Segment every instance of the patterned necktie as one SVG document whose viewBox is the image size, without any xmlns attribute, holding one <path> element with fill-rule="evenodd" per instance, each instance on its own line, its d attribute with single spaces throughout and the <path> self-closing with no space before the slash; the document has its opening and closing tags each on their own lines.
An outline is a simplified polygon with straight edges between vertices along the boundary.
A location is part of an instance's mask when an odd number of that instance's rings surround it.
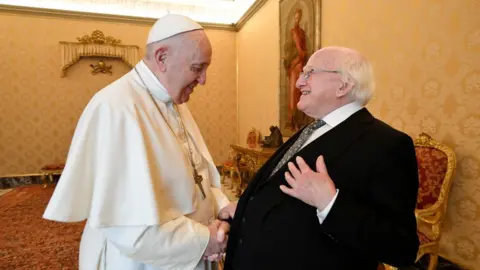
<svg viewBox="0 0 480 270">
<path fill-rule="evenodd" d="M 306 127 L 302 132 L 294 143 L 288 150 L 272 172 L 270 176 L 270 177 L 274 174 L 286 163 L 294 156 L 294 154 L 298 152 L 302 146 L 308 139 L 315 130 L 321 127 L 326 124 L 323 120 L 315 120 Z"/>
</svg>

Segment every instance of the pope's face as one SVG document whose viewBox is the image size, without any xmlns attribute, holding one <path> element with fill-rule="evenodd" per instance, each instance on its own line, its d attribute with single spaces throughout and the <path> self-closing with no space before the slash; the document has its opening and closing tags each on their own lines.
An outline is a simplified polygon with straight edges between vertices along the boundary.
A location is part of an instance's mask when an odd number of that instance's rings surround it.
<svg viewBox="0 0 480 270">
<path fill-rule="evenodd" d="M 175 103 L 179 105 L 188 101 L 195 88 L 198 84 L 203 85 L 206 83 L 206 73 L 211 61 L 212 49 L 208 38 L 203 31 L 195 31 L 198 32 L 191 36 L 194 40 L 190 42 L 179 51 L 174 61 L 167 71 L 169 79 L 171 83 L 167 90 Z"/>
</svg>

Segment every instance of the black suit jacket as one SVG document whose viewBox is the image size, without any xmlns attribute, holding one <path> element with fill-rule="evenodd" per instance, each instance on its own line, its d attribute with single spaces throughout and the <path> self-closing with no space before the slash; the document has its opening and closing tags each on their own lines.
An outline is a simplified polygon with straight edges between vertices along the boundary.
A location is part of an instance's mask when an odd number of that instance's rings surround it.
<svg viewBox="0 0 480 270">
<path fill-rule="evenodd" d="M 416 232 L 416 222 L 414 214 L 418 188 L 418 178 L 416 158 L 413 142 L 409 136 L 376 119 L 365 109 L 361 109 L 343 122 L 309 144 L 297 153 L 314 170 L 317 157 L 323 154 L 328 172 L 339 192 L 337 198 L 325 220 L 320 225 L 315 208 L 285 194 L 278 188 L 282 184 L 287 185 L 284 176 L 286 165 L 269 179 L 269 175 L 288 149 L 299 136 L 300 131 L 284 144 L 265 164 L 257 173 L 239 200 L 232 226 L 227 248 L 227 255 L 225 265 L 225 270 L 306 269 L 376 269 L 379 261 L 396 266 L 404 266 L 414 263 L 419 244 Z"/>
</svg>

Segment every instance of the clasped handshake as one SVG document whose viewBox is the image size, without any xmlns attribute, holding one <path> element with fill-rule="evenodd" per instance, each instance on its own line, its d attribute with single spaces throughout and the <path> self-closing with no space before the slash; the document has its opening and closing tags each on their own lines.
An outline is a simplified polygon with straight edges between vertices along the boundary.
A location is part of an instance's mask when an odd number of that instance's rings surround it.
<svg viewBox="0 0 480 270">
<path fill-rule="evenodd" d="M 210 232 L 210 236 L 208 244 L 204 252 L 203 257 L 204 260 L 213 261 L 218 261 L 223 258 L 227 244 L 228 238 L 228 234 L 230 230 L 230 224 L 226 221 L 233 218 L 236 207 L 236 203 L 231 203 L 222 209 L 219 213 L 217 219 L 210 223 L 208 227 Z"/>
</svg>

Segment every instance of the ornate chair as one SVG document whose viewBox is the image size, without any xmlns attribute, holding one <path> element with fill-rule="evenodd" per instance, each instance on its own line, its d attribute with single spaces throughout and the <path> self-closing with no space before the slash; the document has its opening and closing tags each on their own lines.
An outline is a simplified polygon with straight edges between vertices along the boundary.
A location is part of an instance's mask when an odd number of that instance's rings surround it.
<svg viewBox="0 0 480 270">
<path fill-rule="evenodd" d="M 222 164 L 222 172 L 221 170 L 222 180 L 221 178 L 222 183 L 225 183 L 225 176 L 229 176 L 231 182 L 230 185 L 230 189 L 232 189 L 236 196 L 239 197 L 242 191 L 242 184 L 244 183 L 244 179 L 249 173 L 249 168 L 246 161 L 243 159 L 242 155 L 232 150 L 230 153 L 230 156 L 228 160 Z"/>
<path fill-rule="evenodd" d="M 238 185 L 236 191 L 236 196 L 239 198 L 243 192 L 246 187 L 246 186 L 253 175 L 255 171 L 253 162 L 251 158 L 247 155 L 241 153 L 237 153 L 235 157 L 235 165 L 236 163 L 235 170 L 236 174 L 238 177 Z"/>
<path fill-rule="evenodd" d="M 41 176 L 41 180 L 44 185 L 44 187 L 46 187 L 48 183 L 53 184 L 54 182 L 54 175 L 61 175 L 65 166 L 65 163 L 60 163 L 56 164 L 48 164 L 43 166 L 40 170 Z"/>
<path fill-rule="evenodd" d="M 442 225 L 446 211 L 449 193 L 456 164 L 456 157 L 454 151 L 447 146 L 436 141 L 424 132 L 414 141 L 418 165 L 419 181 L 419 189 L 415 213 L 417 221 L 417 233 L 420 241 L 420 245 L 416 260 L 417 262 L 423 255 L 429 255 L 429 263 L 428 270 L 432 270 L 436 269 L 441 232 Z M 385 269 L 397 269 L 387 265 Z"/>
</svg>

